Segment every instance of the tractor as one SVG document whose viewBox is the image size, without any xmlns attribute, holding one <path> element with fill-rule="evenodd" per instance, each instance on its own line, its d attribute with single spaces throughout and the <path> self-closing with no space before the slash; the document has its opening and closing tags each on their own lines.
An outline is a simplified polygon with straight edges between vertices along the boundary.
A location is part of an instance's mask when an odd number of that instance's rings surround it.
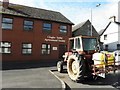
<svg viewBox="0 0 120 90">
<path fill-rule="evenodd" d="M 106 51 L 101 51 L 99 43 L 99 39 L 97 37 L 91 36 L 75 36 L 77 37 L 73 37 L 69 38 L 68 43 L 68 50 L 63 56 L 64 59 L 62 61 L 58 61 L 57 64 L 57 69 L 61 74 L 63 71 L 63 65 L 66 64 L 67 64 L 67 71 L 70 78 L 72 80 L 76 82 L 80 82 L 84 80 L 84 79 L 88 77 L 88 78 L 93 77 L 91 78 L 95 78 L 99 76 L 105 78 L 106 74 L 110 72 L 110 71 L 114 71 L 115 72 L 117 68 L 116 69 L 115 62 L 115 58 L 114 54 Z"/>
</svg>

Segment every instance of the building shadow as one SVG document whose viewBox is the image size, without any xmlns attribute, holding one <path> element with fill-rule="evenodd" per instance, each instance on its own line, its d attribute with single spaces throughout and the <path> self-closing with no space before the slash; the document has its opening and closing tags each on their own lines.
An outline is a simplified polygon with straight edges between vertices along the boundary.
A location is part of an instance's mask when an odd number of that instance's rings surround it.
<svg viewBox="0 0 120 90">
<path fill-rule="evenodd" d="M 58 60 L 50 60 L 42 61 L 44 60 L 40 60 L 38 61 L 19 61 L 15 62 L 17 61 L 13 62 L 2 62 L 2 70 L 10 70 L 23 69 L 27 69 L 36 68 L 49 67 L 55 67 Z"/>
</svg>

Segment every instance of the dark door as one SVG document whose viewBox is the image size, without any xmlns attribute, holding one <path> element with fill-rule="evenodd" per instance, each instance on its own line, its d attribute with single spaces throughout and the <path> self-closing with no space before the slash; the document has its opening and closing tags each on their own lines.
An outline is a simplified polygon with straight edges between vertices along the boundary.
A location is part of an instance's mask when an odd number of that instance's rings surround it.
<svg viewBox="0 0 120 90">
<path fill-rule="evenodd" d="M 59 45 L 59 58 L 61 59 L 63 55 L 67 50 L 67 45 Z"/>
<path fill-rule="evenodd" d="M 117 50 L 120 50 L 120 44 L 117 44 Z"/>
<path fill-rule="evenodd" d="M 105 50 L 108 51 L 108 45 L 105 45 Z"/>
</svg>

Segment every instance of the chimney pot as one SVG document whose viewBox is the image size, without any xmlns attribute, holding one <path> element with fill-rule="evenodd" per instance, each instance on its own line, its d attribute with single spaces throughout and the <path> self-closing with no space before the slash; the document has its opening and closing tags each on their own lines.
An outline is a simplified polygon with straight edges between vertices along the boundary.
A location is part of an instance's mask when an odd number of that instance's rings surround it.
<svg viewBox="0 0 120 90">
<path fill-rule="evenodd" d="M 3 6 L 4 8 L 8 8 L 9 4 L 9 0 L 3 0 Z"/>
</svg>

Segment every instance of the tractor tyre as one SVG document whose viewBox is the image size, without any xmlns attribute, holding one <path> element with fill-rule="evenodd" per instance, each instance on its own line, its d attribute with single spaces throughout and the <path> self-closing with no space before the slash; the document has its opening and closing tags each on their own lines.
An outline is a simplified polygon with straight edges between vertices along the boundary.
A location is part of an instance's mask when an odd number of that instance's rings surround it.
<svg viewBox="0 0 120 90">
<path fill-rule="evenodd" d="M 68 58 L 67 65 L 67 70 L 68 74 L 72 81 L 73 80 L 75 82 L 79 82 L 83 81 L 85 74 L 85 63 L 83 58 L 82 57 L 82 56 L 77 57 L 76 55 L 72 55 Z"/>
<path fill-rule="evenodd" d="M 62 73 L 63 69 L 63 61 L 58 61 L 57 64 L 57 68 L 58 72 Z"/>
</svg>

